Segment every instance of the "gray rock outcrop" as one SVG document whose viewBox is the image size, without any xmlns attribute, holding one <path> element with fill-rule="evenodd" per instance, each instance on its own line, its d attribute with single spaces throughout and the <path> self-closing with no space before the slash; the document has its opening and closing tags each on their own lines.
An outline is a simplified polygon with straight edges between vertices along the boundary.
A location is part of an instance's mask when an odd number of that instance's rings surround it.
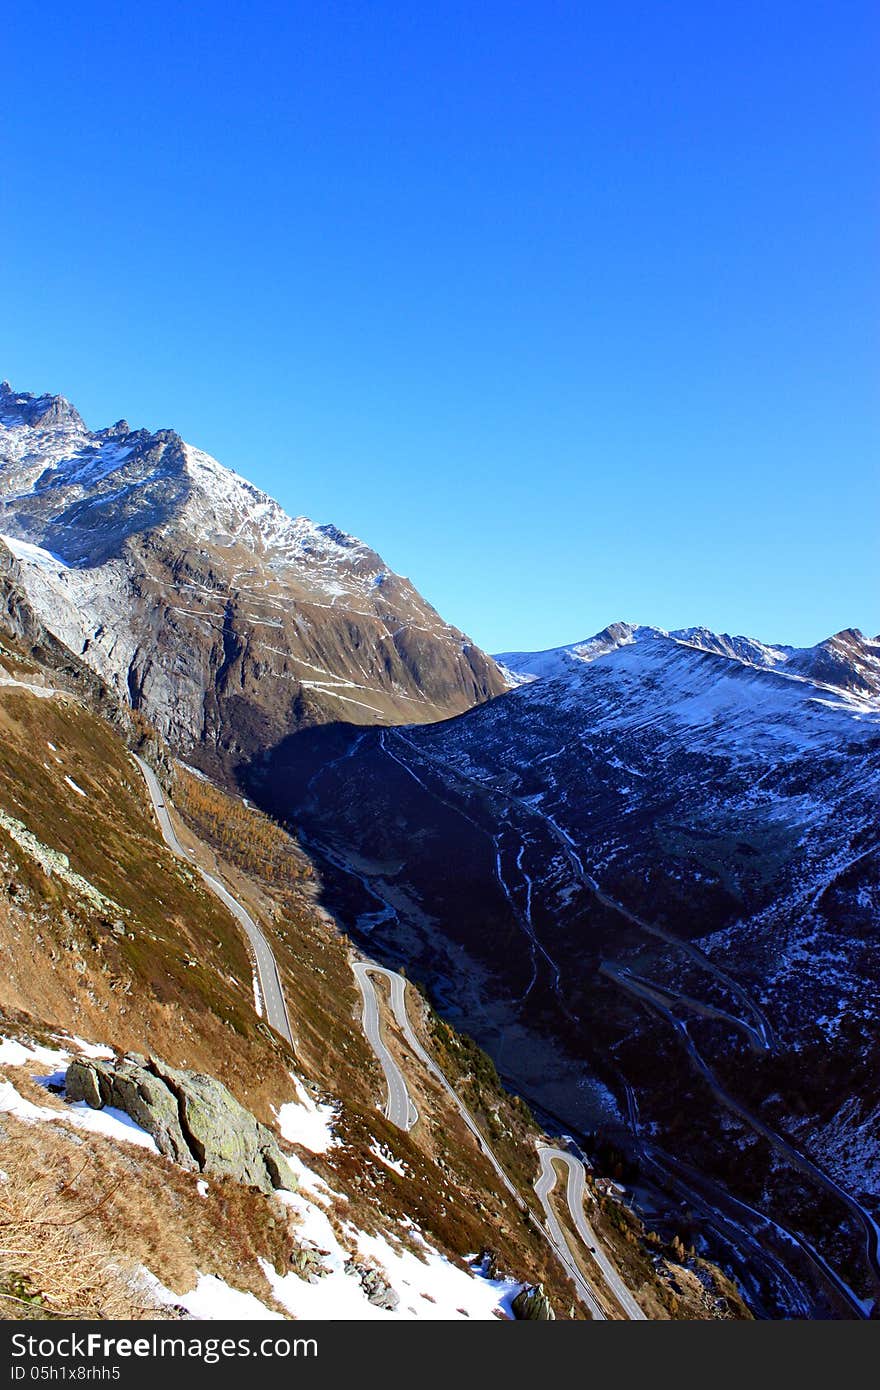
<svg viewBox="0 0 880 1390">
<path fill-rule="evenodd" d="M 542 1284 L 531 1286 L 525 1286 L 514 1298 L 511 1305 L 516 1318 L 520 1320 L 555 1320 L 555 1314 Z"/>
<path fill-rule="evenodd" d="M 345 1274 L 358 1279 L 369 1303 L 377 1307 L 393 1311 L 399 1306 L 400 1299 L 397 1293 L 377 1269 L 358 1260 L 349 1259 L 344 1266 Z"/>
<path fill-rule="evenodd" d="M 280 1188 L 295 1191 L 298 1183 L 272 1132 L 243 1107 L 220 1081 L 207 1075 L 175 1069 L 151 1057 L 132 1054 L 110 1062 L 76 1057 L 67 1069 L 66 1092 L 68 1100 L 83 1100 L 94 1109 L 110 1106 L 119 1109 L 153 1137 L 161 1153 L 186 1169 L 228 1177 L 267 1192 Z"/>
<path fill-rule="evenodd" d="M 167 429 L 127 431 L 122 420 L 108 430 L 90 431 L 66 399 L 13 391 L 0 385 L 0 533 L 41 547 L 49 557 L 20 552 L 18 582 L 38 618 L 97 675 L 120 703 L 139 710 L 173 749 L 215 776 L 228 777 L 297 730 L 339 721 L 400 723 L 450 717 L 505 691 L 507 682 L 493 661 L 458 630 L 445 623 L 408 580 L 391 572 L 377 553 L 337 528 L 287 516 L 271 498 Z M 25 454 L 20 447 L 23 425 L 31 426 Z M 365 692 L 352 700 L 343 688 Z"/>
</svg>

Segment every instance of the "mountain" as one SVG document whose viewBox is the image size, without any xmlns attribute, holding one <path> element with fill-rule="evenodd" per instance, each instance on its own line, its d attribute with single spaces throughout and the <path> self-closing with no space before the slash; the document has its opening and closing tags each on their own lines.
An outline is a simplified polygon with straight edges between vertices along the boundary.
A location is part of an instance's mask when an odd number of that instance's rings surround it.
<svg viewBox="0 0 880 1390">
<path fill-rule="evenodd" d="M 857 629 L 846 629 L 811 648 L 768 645 L 747 637 L 718 634 L 701 627 L 676 630 L 668 633 L 661 629 L 619 622 L 610 625 L 594 637 L 564 647 L 531 653 L 503 653 L 495 658 L 507 675 L 509 685 L 516 686 L 535 679 L 562 676 L 578 669 L 577 663 L 587 663 L 640 639 L 666 638 L 680 646 L 716 653 L 757 669 L 776 670 L 783 675 L 804 677 L 831 690 L 864 697 L 880 697 L 880 638 L 868 639 Z"/>
<path fill-rule="evenodd" d="M 177 1292 L 205 1274 L 279 1312 L 308 1308 L 284 1261 L 346 1302 L 350 1275 L 390 1313 L 390 1271 L 422 1245 L 474 1283 L 503 1268 L 533 1316 L 581 1316 L 748 1316 L 781 1317 L 876 1317 L 880 1308 L 880 939 L 880 642 L 850 628 L 807 650 L 694 628 L 672 632 L 624 623 L 554 651 L 486 657 L 357 539 L 297 517 L 169 430 L 89 429 L 65 398 L 19 393 L 0 387 L 0 726 L 0 1063 L 5 1112 L 26 1179 L 22 1210 L 51 1198 L 44 1174 L 70 1170 L 70 1150 L 16 1129 L 92 1128 L 88 1160 L 105 1185 L 146 1183 L 152 1229 L 176 1231 L 174 1251 L 156 1247 L 136 1209 L 120 1210 L 126 1255 Z M 198 1101 L 238 1116 L 253 1148 L 207 1218 L 192 1164 L 206 1174 L 208 1150 L 185 1117 Z M 107 1096 L 164 1148 L 144 1160 L 111 1156 Z M 408 1021 L 396 1013 L 406 980 L 388 975 L 375 991 L 386 1052 L 371 1039 L 363 954 L 410 977 Z M 11 1301 L 53 1296 L 37 1254 L 28 1278 L 0 1263 L 0 1292 Z M 317 1202 L 240 1195 L 291 1164 Z M 583 1176 L 593 1238 L 558 1183 L 561 1162 Z M 60 1043 L 66 1060 L 41 1081 L 27 1070 Z M 129 749 L 154 767 L 161 781 L 152 804 Z M 609 1250 L 630 1294 L 597 1275 Z M 156 1095 L 168 1122 L 146 1119 L 135 1096 Z M 593 1294 L 580 1305 L 565 1244 Z M 179 1218 L 199 1233 L 197 1267 Z M 175 819 L 163 842 L 152 807 Z M 278 987 L 290 1024 L 268 1006 Z M 502 1314 L 491 1289 L 481 1315 Z"/>
<path fill-rule="evenodd" d="M 315 729 L 281 745 L 251 779 L 251 795 L 299 830 L 321 866 L 327 902 L 356 938 L 425 981 L 443 1013 L 479 1040 L 506 1079 L 543 1116 L 597 1151 L 608 1144 L 626 1154 L 641 1176 L 686 1205 L 696 1230 L 731 1260 L 756 1303 L 777 1316 L 794 1316 L 804 1297 L 814 1316 L 865 1316 L 880 1290 L 880 1120 L 876 1082 L 880 1069 L 880 848 L 880 643 L 850 629 L 807 651 L 692 629 L 675 633 L 617 622 L 593 638 L 552 652 L 500 656 L 515 689 L 460 716 L 431 726 L 370 730 Z"/>
<path fill-rule="evenodd" d="M 89 665 L 116 695 L 144 714 L 174 747 L 221 774 L 258 756 L 296 728 L 341 720 L 351 723 L 415 723 L 449 717 L 501 692 L 507 685 L 496 664 L 456 629 L 445 623 L 407 580 L 391 572 L 374 550 L 334 527 L 288 516 L 272 499 L 170 430 L 132 430 L 125 420 L 92 432 L 64 397 L 15 392 L 5 381 L 0 388 L 0 537 L 18 562 L 17 580 L 44 626 Z"/>
<path fill-rule="evenodd" d="M 377 990 L 384 1034 L 417 1107 L 417 1121 L 405 1131 L 384 1115 L 385 1081 L 368 1040 L 354 966 L 364 962 L 320 902 L 320 882 L 303 846 L 255 808 L 176 760 L 140 714 L 117 704 L 97 676 L 41 626 L 9 570 L 0 580 L 0 1131 L 3 1143 L 0 1207 L 16 1238 L 0 1249 L 0 1295 L 3 1318 L 293 1318 L 372 1321 L 505 1319 L 517 1313 L 580 1319 L 588 1314 L 543 1231 L 535 1183 L 545 1133 L 472 1042 L 442 1021 L 414 987 L 407 988 L 407 1013 L 421 1057 L 393 1027 L 382 989 Z M 681 1222 L 657 1233 L 638 1221 L 597 1168 L 585 1174 L 585 1196 L 595 1231 L 650 1317 L 723 1318 L 750 1316 L 730 1280 L 685 1241 Z M 250 949 L 232 902 L 258 923 L 288 1006 L 290 1038 L 270 1027 Z M 164 806 L 183 854 L 165 841 L 132 748 L 162 771 Z M 578 1260 L 610 1317 L 622 1316 L 584 1252 Z M 489 1160 L 490 1142 L 512 1185 L 503 1186 Z"/>
</svg>

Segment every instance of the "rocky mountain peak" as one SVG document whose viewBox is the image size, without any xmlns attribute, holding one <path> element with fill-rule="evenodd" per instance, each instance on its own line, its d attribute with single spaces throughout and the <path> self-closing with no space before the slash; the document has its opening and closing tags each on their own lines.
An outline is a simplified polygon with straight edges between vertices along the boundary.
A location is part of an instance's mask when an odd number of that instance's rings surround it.
<svg viewBox="0 0 880 1390">
<path fill-rule="evenodd" d="M 577 676 L 590 663 L 610 657 L 624 648 L 644 649 L 654 643 L 659 651 L 667 648 L 671 660 L 677 652 L 698 651 L 768 677 L 806 681 L 816 686 L 818 695 L 825 691 L 875 703 L 880 694 L 880 642 L 866 638 L 857 628 L 846 629 L 808 649 L 768 644 L 747 636 L 717 633 L 703 626 L 667 631 L 657 627 L 614 622 L 593 637 L 570 645 L 534 653 L 505 653 L 496 658 L 509 675 L 509 684 L 516 685 L 538 680 Z"/>
<path fill-rule="evenodd" d="M 507 688 L 495 664 L 437 614 L 408 580 L 393 573 L 371 548 L 335 525 L 290 515 L 259 487 L 186 442 L 172 429 L 130 430 L 127 420 L 93 433 L 63 398 L 15 393 L 8 384 L 0 401 L 0 533 L 16 557 L 29 599 L 49 631 L 87 661 L 118 696 L 143 710 L 178 750 L 208 749 L 212 768 L 256 755 L 305 724 L 330 722 L 418 722 L 456 714 Z"/>
<path fill-rule="evenodd" d="M 69 427 L 85 431 L 85 424 L 74 406 L 62 395 L 45 394 L 38 397 L 28 392 L 16 392 L 8 381 L 4 380 L 0 385 L 0 421 L 6 424 L 18 423 L 27 425 L 34 429 L 47 430 Z"/>
</svg>

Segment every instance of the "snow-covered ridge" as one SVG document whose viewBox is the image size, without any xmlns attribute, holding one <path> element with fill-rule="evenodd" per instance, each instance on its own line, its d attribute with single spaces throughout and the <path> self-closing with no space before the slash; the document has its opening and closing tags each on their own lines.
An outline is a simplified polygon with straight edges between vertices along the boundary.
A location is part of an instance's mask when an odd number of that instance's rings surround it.
<svg viewBox="0 0 880 1390">
<path fill-rule="evenodd" d="M 278 553 L 278 560 L 307 557 L 311 563 L 341 562 L 349 566 L 361 560 L 378 560 L 364 543 L 331 524 L 319 524 L 304 516 L 290 517 L 275 500 L 246 479 L 201 450 L 184 442 L 185 470 L 192 485 L 184 513 L 198 528 L 198 533 L 220 543 L 232 544 L 241 543 Z M 378 574 L 385 568 L 378 562 L 373 567 Z"/>
<path fill-rule="evenodd" d="M 278 561 L 304 559 L 317 566 L 336 561 L 349 567 L 374 559 L 372 580 L 385 569 L 367 546 L 332 525 L 320 525 L 303 516 L 290 517 L 274 499 L 206 453 L 186 443 L 173 431 L 130 430 L 125 420 L 98 432 L 89 431 L 75 409 L 64 398 L 17 393 L 5 382 L 0 387 L 0 503 L 4 516 L 3 531 L 13 539 L 60 556 L 68 563 L 87 563 L 90 557 L 82 555 L 83 511 L 90 508 L 93 529 L 99 530 L 107 513 L 125 507 L 128 535 L 143 528 L 138 510 L 147 511 L 146 521 L 155 522 L 156 489 L 163 486 L 173 520 L 191 524 L 196 535 L 219 545 L 244 544 L 261 552 L 278 551 Z M 64 542 L 46 545 L 46 528 L 63 521 L 68 512 L 73 554 L 65 551 Z"/>
<path fill-rule="evenodd" d="M 562 647 L 536 652 L 511 652 L 494 655 L 496 662 L 514 676 L 517 684 L 536 679 L 553 679 L 572 670 L 572 662 L 590 662 L 621 646 L 633 642 L 637 633 L 654 632 L 660 630 L 648 628 L 637 628 L 625 622 L 617 622 L 610 625 L 594 637 Z"/>
<path fill-rule="evenodd" d="M 660 628 L 619 622 L 610 625 L 592 638 L 566 646 L 533 653 L 501 653 L 494 658 L 508 675 L 511 688 L 539 680 L 557 680 L 577 676 L 586 666 L 632 645 L 646 649 L 653 643 L 707 653 L 748 669 L 815 686 L 816 692 L 831 693 L 860 708 L 880 708 L 880 639 L 868 639 L 858 629 L 848 629 L 808 649 L 766 644 L 749 637 L 715 633 L 703 626 L 667 631 Z"/>
</svg>

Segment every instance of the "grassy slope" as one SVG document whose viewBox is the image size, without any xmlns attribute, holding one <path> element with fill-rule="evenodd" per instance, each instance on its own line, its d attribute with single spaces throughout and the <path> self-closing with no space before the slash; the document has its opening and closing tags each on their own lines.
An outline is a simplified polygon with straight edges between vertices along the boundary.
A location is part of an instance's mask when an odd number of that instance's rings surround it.
<svg viewBox="0 0 880 1390">
<path fill-rule="evenodd" d="M 297 845 L 264 814 L 177 768 L 173 795 L 205 847 L 222 827 L 223 850 L 249 878 L 238 877 L 236 887 L 256 909 L 275 918 L 275 944 L 299 1048 L 310 1070 L 331 1093 L 347 1096 L 345 1127 L 353 1146 L 325 1161 L 322 1168 L 331 1183 L 381 1191 L 384 1211 L 411 1215 L 444 1246 L 462 1253 L 489 1247 L 506 1270 L 530 1271 L 528 1278 L 545 1282 L 559 1316 L 583 1315 L 542 1238 L 504 1190 L 448 1096 L 415 1062 L 386 1009 L 382 1025 L 387 1043 L 403 1068 L 423 1122 L 406 1136 L 375 1113 L 376 1098 L 383 1095 L 382 1077 L 358 1025 L 361 1008 L 348 963 L 348 943 L 316 903 L 317 887 L 311 866 Z M 454 1086 L 536 1217 L 543 1215 L 532 1187 L 538 1174 L 537 1141 L 545 1137 L 522 1099 L 506 1091 L 490 1058 L 469 1038 L 444 1023 L 417 985 L 407 992 L 411 1022 Z M 594 1191 L 596 1208 L 591 1215 L 618 1264 L 654 1318 L 750 1317 L 734 1287 L 711 1265 L 698 1260 L 700 1277 L 679 1262 L 684 1253 L 669 1249 L 620 1204 Z M 407 1176 L 403 1179 L 374 1162 L 368 1171 L 351 1167 L 358 1140 L 367 1145 L 378 1134 L 389 1149 L 406 1163 Z M 288 886 L 281 887 L 275 867 L 286 854 L 293 860 Z M 558 1215 L 566 1219 L 565 1202 L 558 1202 Z M 381 1001 L 386 996 L 382 982 L 376 987 Z M 358 1218 L 370 1225 L 369 1209 Z M 235 877 L 227 861 L 226 878 Z M 263 899 L 253 892 L 259 881 Z"/>
<path fill-rule="evenodd" d="M 174 781 L 175 804 L 186 807 L 191 830 L 197 831 L 203 850 L 218 825 L 223 827 L 225 851 L 238 869 L 214 855 L 213 863 L 264 921 L 272 922 L 271 936 L 291 1014 L 298 1055 L 305 1071 L 327 1092 L 345 1098 L 339 1125 L 348 1143 L 313 1162 L 333 1187 L 350 1193 L 352 1218 L 366 1230 L 376 1226 L 380 1213 L 396 1218 L 410 1216 L 443 1249 L 461 1256 L 492 1248 L 506 1272 L 544 1283 L 560 1311 L 572 1306 L 572 1289 L 509 1195 L 499 1189 L 496 1175 L 443 1090 L 430 1078 L 414 1078 L 415 1099 L 423 1119 L 409 1135 L 387 1123 L 377 1108 L 385 1096 L 382 1075 L 360 1027 L 361 1001 L 349 963 L 350 945 L 316 901 L 315 881 L 303 855 L 280 828 L 256 810 L 242 815 L 243 802 L 204 784 L 178 767 Z M 279 884 L 273 867 L 263 879 L 264 863 L 274 866 L 285 851 L 295 857 L 297 867 L 286 884 Z M 376 1138 L 403 1164 L 403 1177 L 385 1167 L 368 1151 Z M 241 826 L 241 838 L 233 844 L 229 833 L 232 826 Z M 387 1019 L 385 1025 L 392 1047 L 398 1046 Z M 217 814 L 220 800 L 228 805 L 228 814 Z M 516 1104 L 500 1091 L 499 1104 Z M 404 1060 L 410 1077 L 413 1062 Z M 250 883 L 241 875 L 246 866 Z"/>
<path fill-rule="evenodd" d="M 344 1216 L 368 1231 L 407 1215 L 453 1257 L 499 1247 L 502 1266 L 516 1277 L 545 1280 L 559 1304 L 570 1302 L 569 1292 L 535 1239 L 519 1231 L 520 1217 L 493 1192 L 493 1176 L 458 1123 L 444 1124 L 440 1095 L 429 1128 L 441 1135 L 449 1169 L 438 1185 L 432 1145 L 392 1129 L 377 1110 L 382 1076 L 361 1034 L 359 998 L 348 963 L 348 945 L 313 901 L 305 862 L 296 850 L 287 851 L 293 870 L 287 879 L 272 867 L 269 883 L 249 879 L 202 848 L 202 858 L 222 868 L 231 887 L 255 909 L 277 952 L 297 1041 L 296 1057 L 254 1014 L 250 962 L 237 927 L 190 868 L 172 856 L 161 840 L 140 775 L 113 729 L 71 697 L 41 699 L 13 687 L 0 686 L 0 809 L 22 822 L 48 849 L 67 855 L 71 868 L 117 904 L 120 912 L 95 910 L 57 876 L 48 874 L 0 828 L 0 1032 L 46 1040 L 59 1028 L 124 1050 L 153 1051 L 172 1063 L 216 1074 L 266 1122 L 273 1122 L 273 1107 L 293 1098 L 290 1066 L 327 1092 L 344 1097 L 338 1128 L 344 1142 L 322 1158 L 302 1155 L 350 1198 Z M 88 1139 L 112 1168 L 142 1169 L 168 1232 L 207 1208 L 168 1209 L 176 1188 L 193 1186 L 184 1174 L 166 1187 L 147 1178 L 156 1162 L 141 1154 L 108 1157 L 112 1145 Z M 239 866 L 261 845 L 262 820 L 235 816 L 241 836 L 231 847 Z M 21 680 L 41 673 L 18 659 L 7 640 L 0 658 L 6 670 Z M 406 1165 L 404 1178 L 386 1168 L 369 1151 L 378 1138 Z M 121 1216 L 117 1230 L 135 1229 L 115 1198 L 105 1209 Z M 31 1136 L 44 1147 L 57 1144 L 57 1131 L 39 1129 Z M 152 1255 L 154 1272 L 163 1277 L 162 1261 L 137 1240 L 132 1255 Z M 227 1265 L 219 1253 L 203 1269 Z M 218 1253 L 231 1235 L 218 1230 Z"/>
</svg>

